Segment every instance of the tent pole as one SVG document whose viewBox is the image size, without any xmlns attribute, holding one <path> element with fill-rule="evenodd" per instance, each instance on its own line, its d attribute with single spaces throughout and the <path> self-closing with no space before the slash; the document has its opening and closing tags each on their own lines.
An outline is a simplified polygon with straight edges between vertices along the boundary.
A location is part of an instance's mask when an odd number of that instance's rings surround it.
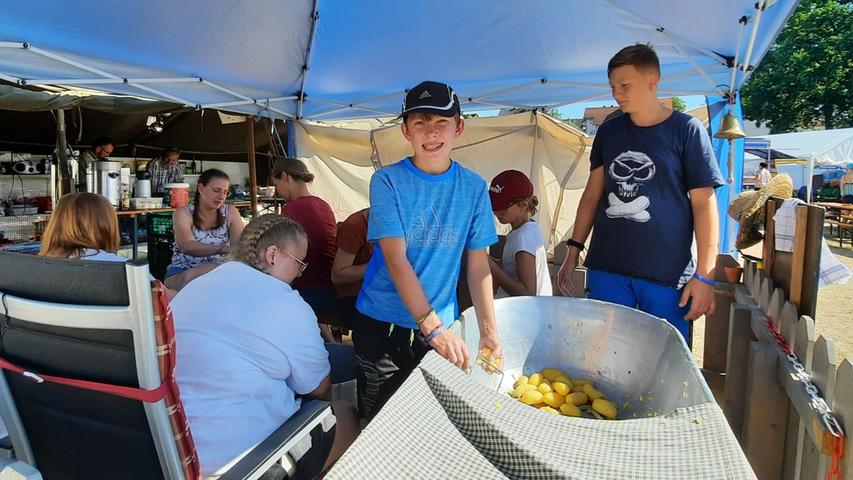
<svg viewBox="0 0 853 480">
<path fill-rule="evenodd" d="M 60 109 L 56 111 L 57 127 L 57 142 L 59 190 L 58 197 L 71 192 L 71 179 L 68 162 L 67 151 L 67 140 L 66 133 L 65 114 L 64 110 Z M 58 198 L 53 198 L 53 205 L 57 205 Z M 55 191 L 57 185 L 52 185 L 52 189 Z"/>
<path fill-rule="evenodd" d="M 584 139 L 583 144 L 579 150 L 575 160 L 563 178 L 560 184 L 561 187 L 554 213 L 554 220 L 551 225 L 551 230 L 549 236 L 549 244 L 556 246 L 556 238 L 555 236 L 560 212 L 562 208 L 563 199 L 566 185 L 578 166 L 587 148 L 586 142 Z"/>
<path fill-rule="evenodd" d="M 311 25 L 302 68 L 302 76 L 300 88 L 298 94 L 296 118 L 300 120 L 303 116 L 303 112 L 305 95 L 305 90 L 310 63 L 310 59 L 312 47 L 315 37 L 317 22 L 319 18 L 319 13 L 317 9 L 318 1 L 314 0 L 313 2 L 311 18 Z"/>
<path fill-rule="evenodd" d="M 811 204 L 812 200 L 813 175 L 814 167 L 814 156 L 810 155 L 808 161 L 807 175 L 806 184 L 806 189 L 807 197 L 806 202 Z M 841 192 L 842 198 L 843 200 L 843 192 Z"/>
<path fill-rule="evenodd" d="M 253 218 L 257 217 L 257 185 L 256 168 L 255 149 L 254 126 L 254 117 L 248 115 L 246 120 L 247 134 L 247 146 L 250 189 L 249 187 L 251 212 Z"/>
</svg>

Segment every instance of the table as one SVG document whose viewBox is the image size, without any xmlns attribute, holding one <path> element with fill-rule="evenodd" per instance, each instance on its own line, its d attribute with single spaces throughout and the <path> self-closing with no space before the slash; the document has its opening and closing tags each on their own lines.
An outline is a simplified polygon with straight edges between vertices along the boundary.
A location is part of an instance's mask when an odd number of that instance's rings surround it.
<svg viewBox="0 0 853 480">
<path fill-rule="evenodd" d="M 843 246 L 844 229 L 853 229 L 853 204 L 830 202 L 816 202 L 815 205 L 825 208 L 828 213 L 825 221 L 830 225 L 830 235 L 832 232 L 832 227 L 835 226 L 838 230 L 839 247 Z"/>
<path fill-rule="evenodd" d="M 130 210 L 117 210 L 116 213 L 119 217 L 129 217 L 133 219 L 133 228 L 131 233 L 132 247 L 132 259 L 137 259 L 138 255 L 138 221 L 139 215 L 143 215 L 151 213 L 174 212 L 176 208 L 156 208 L 154 209 Z"/>
</svg>

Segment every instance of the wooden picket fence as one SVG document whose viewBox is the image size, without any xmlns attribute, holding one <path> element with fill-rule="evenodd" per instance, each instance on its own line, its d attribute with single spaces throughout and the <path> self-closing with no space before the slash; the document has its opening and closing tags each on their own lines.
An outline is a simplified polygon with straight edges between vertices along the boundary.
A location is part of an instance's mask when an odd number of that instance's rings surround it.
<svg viewBox="0 0 853 480">
<path fill-rule="evenodd" d="M 833 449 L 837 451 L 839 474 L 836 478 L 853 479 L 853 466 L 850 461 L 853 441 L 844 441 L 842 449 L 825 423 L 815 400 L 808 392 L 800 371 L 794 365 L 780 342 L 784 341 L 795 355 L 842 429 L 847 425 L 853 425 L 853 365 L 847 358 L 837 364 L 834 344 L 830 337 L 817 334 L 813 317 L 799 314 L 797 305 L 789 301 L 782 288 L 774 287 L 774 281 L 752 263 L 746 263 L 742 284 L 717 283 L 715 314 L 707 318 L 705 368 L 707 376 L 733 430 L 759 479 L 826 479 L 833 467 Z M 782 336 L 776 337 L 767 318 Z"/>
</svg>

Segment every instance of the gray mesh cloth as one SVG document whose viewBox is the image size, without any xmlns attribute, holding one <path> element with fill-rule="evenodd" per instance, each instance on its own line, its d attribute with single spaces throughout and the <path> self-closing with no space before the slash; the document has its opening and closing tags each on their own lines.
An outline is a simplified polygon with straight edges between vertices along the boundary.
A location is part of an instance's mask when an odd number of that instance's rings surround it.
<svg viewBox="0 0 853 480">
<path fill-rule="evenodd" d="M 612 421 L 572 418 L 539 411 L 473 381 L 463 372 L 431 351 L 328 474 L 326 479 L 544 479 L 548 478 L 593 479 L 756 479 L 719 407 L 711 403 L 676 410 L 667 415 L 652 418 Z"/>
</svg>

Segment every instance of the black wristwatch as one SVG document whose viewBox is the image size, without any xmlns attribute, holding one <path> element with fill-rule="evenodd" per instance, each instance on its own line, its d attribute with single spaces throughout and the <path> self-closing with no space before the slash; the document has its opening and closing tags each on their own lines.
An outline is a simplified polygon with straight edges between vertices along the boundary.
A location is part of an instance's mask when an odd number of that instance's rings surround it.
<svg viewBox="0 0 853 480">
<path fill-rule="evenodd" d="M 583 243 L 576 241 L 572 239 L 568 239 L 567 241 L 566 239 L 566 244 L 569 246 L 578 248 L 580 252 L 584 251 L 585 247 Z"/>
</svg>

